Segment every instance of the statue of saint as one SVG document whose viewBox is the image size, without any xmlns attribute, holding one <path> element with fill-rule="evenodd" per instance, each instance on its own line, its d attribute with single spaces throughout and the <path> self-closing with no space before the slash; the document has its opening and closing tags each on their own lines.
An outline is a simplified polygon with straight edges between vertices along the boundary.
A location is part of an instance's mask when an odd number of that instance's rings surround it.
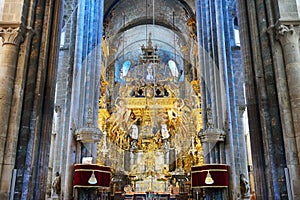
<svg viewBox="0 0 300 200">
<path fill-rule="evenodd" d="M 249 191 L 250 189 L 248 181 L 245 176 L 244 174 L 240 174 L 240 183 L 241 193 L 242 197 L 248 197 L 249 195 Z"/>
<path fill-rule="evenodd" d="M 153 63 L 150 63 L 147 67 L 147 71 L 146 80 L 148 81 L 152 81 L 154 79 L 152 66 L 154 66 Z"/>
<path fill-rule="evenodd" d="M 161 127 L 161 133 L 162 139 L 168 139 L 170 136 L 167 126 L 167 124 L 162 124 Z"/>
<path fill-rule="evenodd" d="M 56 171 L 56 175 L 55 177 L 52 185 L 54 192 L 58 195 L 60 195 L 61 191 L 61 178 L 58 171 L 57 173 Z"/>
<path fill-rule="evenodd" d="M 132 124 L 131 129 L 131 135 L 130 135 L 132 139 L 137 140 L 139 135 L 138 130 L 138 126 L 136 124 Z"/>
</svg>

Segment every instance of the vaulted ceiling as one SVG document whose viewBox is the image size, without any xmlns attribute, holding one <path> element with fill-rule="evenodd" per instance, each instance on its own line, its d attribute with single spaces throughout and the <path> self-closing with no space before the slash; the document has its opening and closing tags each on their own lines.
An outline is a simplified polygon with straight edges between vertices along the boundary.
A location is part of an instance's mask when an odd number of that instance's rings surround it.
<svg viewBox="0 0 300 200">
<path fill-rule="evenodd" d="M 110 57 L 107 64 L 114 63 L 115 59 L 122 63 L 127 60 L 128 60 L 134 64 L 138 64 L 139 57 L 141 54 L 141 45 L 147 45 L 147 40 L 151 37 L 153 46 L 157 46 L 158 50 L 158 55 L 162 58 L 162 62 L 166 62 L 170 59 L 175 60 L 178 66 L 178 71 L 183 70 L 185 66 L 190 65 L 196 41 L 195 22 L 195 1 L 191 0 L 128 0 L 105 0 L 104 31 L 105 41 L 109 50 Z"/>
</svg>

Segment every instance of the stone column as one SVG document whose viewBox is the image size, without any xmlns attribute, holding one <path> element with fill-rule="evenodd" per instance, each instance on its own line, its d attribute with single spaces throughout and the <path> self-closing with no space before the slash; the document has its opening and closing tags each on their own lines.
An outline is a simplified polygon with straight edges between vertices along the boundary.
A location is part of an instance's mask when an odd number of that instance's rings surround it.
<svg viewBox="0 0 300 200">
<path fill-rule="evenodd" d="M 277 38 L 280 41 L 284 55 L 285 69 L 288 86 L 288 91 L 290 99 L 290 103 L 292 115 L 292 121 L 294 129 L 294 132 L 288 132 L 284 135 L 285 145 L 285 150 L 288 154 L 287 159 L 287 164 L 289 169 L 291 185 L 294 200 L 295 199 L 300 199 L 300 193 L 299 189 L 300 181 L 300 165 L 299 163 L 300 157 L 300 99 L 300 48 L 299 50 L 300 26 L 294 27 L 293 25 L 287 26 L 282 24 L 277 27 Z M 293 154 L 290 153 L 293 152 Z"/>
<path fill-rule="evenodd" d="M 2 38 L 3 44 L 1 55 L 0 80 L 0 142 L 0 181 L 0 198 L 4 193 L 8 194 L 10 187 L 10 180 L 11 176 L 2 176 L 5 150 L 5 144 L 12 142 L 7 140 L 7 135 L 10 112 L 13 94 L 13 90 L 15 78 L 16 69 L 18 58 L 19 48 L 21 43 L 24 39 L 25 31 L 21 24 L 8 24 L 0 23 L 0 37 Z M 12 173 L 10 170 L 8 173 Z"/>
</svg>

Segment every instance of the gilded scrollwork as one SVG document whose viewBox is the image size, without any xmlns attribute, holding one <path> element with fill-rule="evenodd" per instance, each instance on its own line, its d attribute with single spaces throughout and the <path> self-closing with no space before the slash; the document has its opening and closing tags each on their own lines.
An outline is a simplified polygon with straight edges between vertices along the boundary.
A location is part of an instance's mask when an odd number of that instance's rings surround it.
<svg viewBox="0 0 300 200">
<path fill-rule="evenodd" d="M 184 98 L 182 94 L 184 89 L 178 84 L 180 77 L 173 77 L 174 74 L 166 64 L 160 64 L 160 60 L 155 54 L 152 61 L 145 61 L 152 54 L 148 52 L 143 54 L 139 65 L 128 69 L 128 73 L 122 77 L 122 83 L 116 83 L 117 96 L 108 100 L 104 99 L 107 84 L 101 84 L 101 92 L 103 99 L 100 99 L 99 106 L 99 126 L 103 131 L 107 131 L 107 138 L 111 145 L 118 149 L 127 150 L 132 153 L 131 167 L 135 165 L 133 160 L 137 158 L 133 156 L 142 151 L 144 161 L 141 163 L 147 166 L 145 173 L 162 173 L 162 166 L 152 166 L 156 161 L 156 157 L 159 152 L 164 152 L 163 155 L 172 149 L 176 149 L 176 156 L 180 155 L 184 157 L 176 160 L 176 167 L 182 171 L 188 171 L 192 165 L 196 165 L 203 164 L 203 155 L 201 143 L 197 135 L 202 126 L 200 88 L 199 81 L 195 80 L 189 83 L 190 89 L 188 92 L 192 93 L 191 98 Z M 191 143 L 191 136 L 198 138 L 194 141 L 192 146 L 186 145 Z M 129 174 L 138 176 L 141 170 L 139 168 L 139 173 L 131 171 Z M 149 47 L 143 47 L 144 52 L 152 49 Z M 105 108 L 105 102 L 111 103 Z M 192 154 L 189 149 L 193 148 Z M 170 174 L 165 171 L 164 174 Z"/>
</svg>

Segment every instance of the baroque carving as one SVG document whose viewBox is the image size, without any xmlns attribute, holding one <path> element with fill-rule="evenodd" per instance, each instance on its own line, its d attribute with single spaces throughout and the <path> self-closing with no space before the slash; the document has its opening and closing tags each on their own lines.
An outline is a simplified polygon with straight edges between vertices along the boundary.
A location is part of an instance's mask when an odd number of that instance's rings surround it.
<svg viewBox="0 0 300 200">
<path fill-rule="evenodd" d="M 189 18 L 187 21 L 187 25 L 189 26 L 190 32 L 190 37 L 194 39 L 195 40 L 197 40 L 197 34 L 196 19 L 194 18 Z"/>
<path fill-rule="evenodd" d="M 146 177 L 151 173 L 158 174 L 159 179 L 161 175 L 169 176 L 169 170 L 165 169 L 160 165 L 154 166 L 157 161 L 161 164 L 169 164 L 169 153 L 175 149 L 174 156 L 181 155 L 183 157 L 174 160 L 174 165 L 176 162 L 176 173 L 185 171 L 189 171 L 192 165 L 200 165 L 204 163 L 201 142 L 197 135 L 202 127 L 202 120 L 200 86 L 200 82 L 196 80 L 191 83 L 191 90 L 186 91 L 186 87 L 182 86 L 181 74 L 176 65 L 172 68 L 165 60 L 162 64 L 157 52 L 157 47 L 152 43 L 150 34 L 147 46 L 141 45 L 142 54 L 137 65 L 124 66 L 120 70 L 120 74 L 113 93 L 117 92 L 118 95 L 105 100 L 105 96 L 110 97 L 107 89 L 108 85 L 101 78 L 101 97 L 99 101 L 98 127 L 107 134 L 107 145 L 104 139 L 99 142 L 98 148 L 103 160 L 111 161 L 113 168 L 119 169 L 120 165 L 116 164 L 115 159 L 116 155 L 106 155 L 104 150 L 129 151 L 132 159 L 138 155 L 139 159 L 144 159 L 139 162 L 138 169 L 135 169 L 136 164 L 130 161 L 131 168 L 128 172 L 135 181 L 140 180 L 140 176 L 143 172 Z M 163 156 L 161 161 L 156 159 L 158 154 Z M 191 98 L 186 98 L 185 93 L 191 94 Z"/>
<path fill-rule="evenodd" d="M 0 24 L 0 37 L 2 37 L 3 43 L 3 45 L 6 44 L 20 45 L 24 40 L 25 34 L 25 30 L 24 26 L 23 26 L 19 24 Z"/>
</svg>

